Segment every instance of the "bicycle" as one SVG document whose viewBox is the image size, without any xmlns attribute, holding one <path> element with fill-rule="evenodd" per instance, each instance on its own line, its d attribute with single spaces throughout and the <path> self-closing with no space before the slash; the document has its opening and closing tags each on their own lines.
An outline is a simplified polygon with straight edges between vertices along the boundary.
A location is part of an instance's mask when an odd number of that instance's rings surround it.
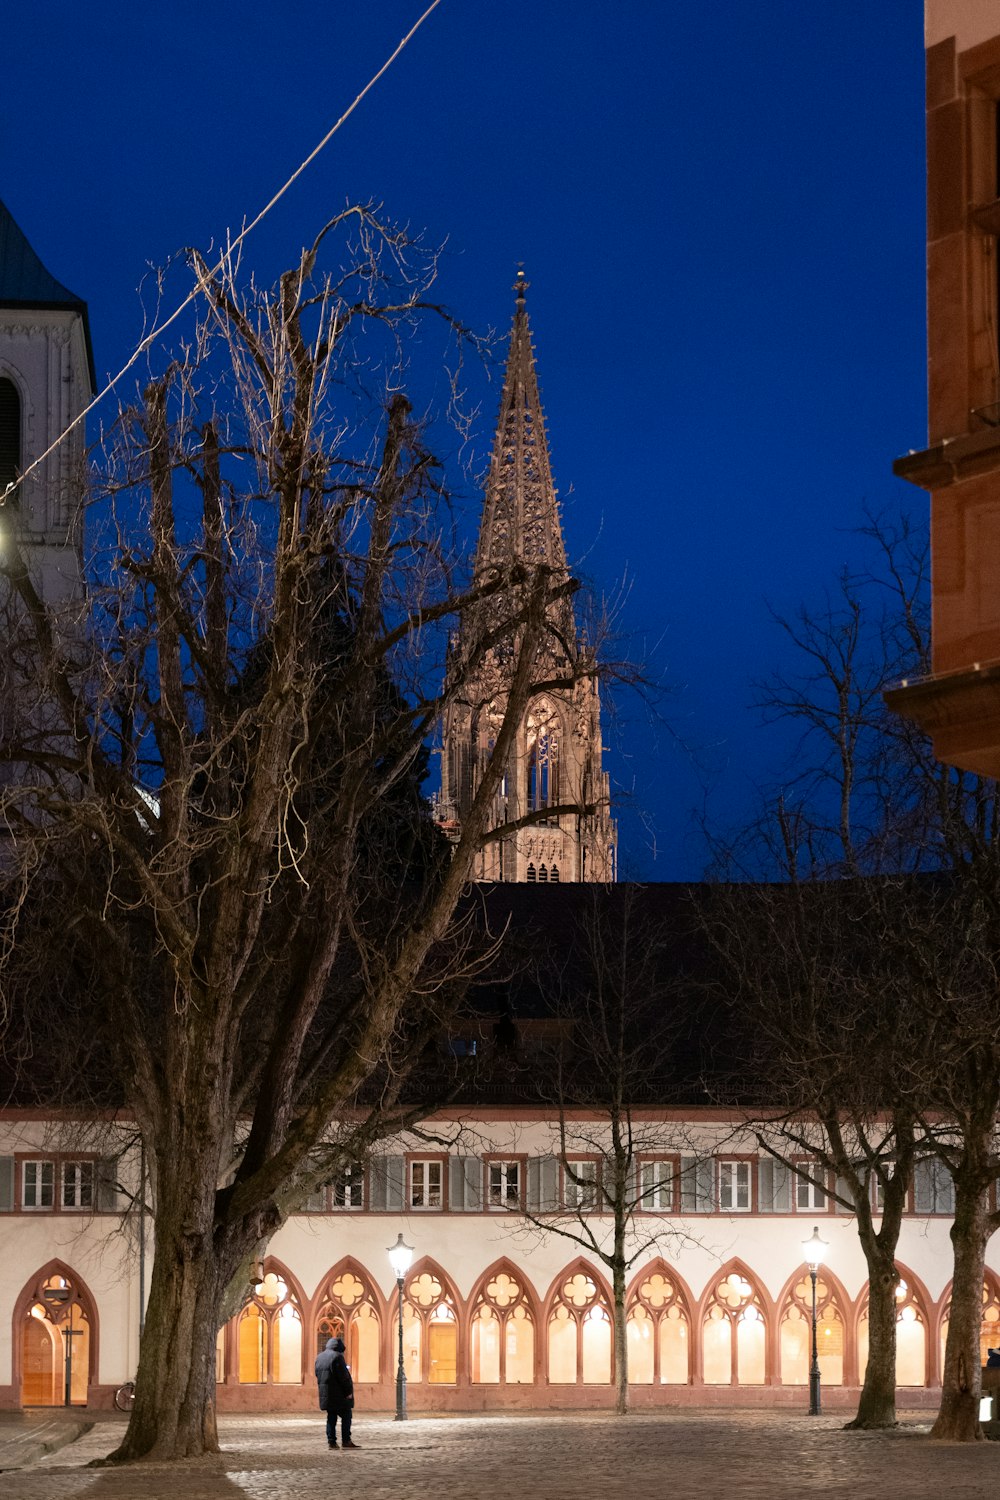
<svg viewBox="0 0 1000 1500">
<path fill-rule="evenodd" d="M 134 1380 L 128 1380 L 116 1389 L 114 1396 L 114 1405 L 120 1412 L 130 1412 L 134 1405 L 136 1388 Z"/>
</svg>

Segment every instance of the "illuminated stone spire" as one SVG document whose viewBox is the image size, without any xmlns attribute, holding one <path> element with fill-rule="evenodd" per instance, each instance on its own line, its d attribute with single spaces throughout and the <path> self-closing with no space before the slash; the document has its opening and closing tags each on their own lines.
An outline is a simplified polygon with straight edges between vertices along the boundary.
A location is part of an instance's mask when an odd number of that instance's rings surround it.
<svg viewBox="0 0 1000 1500">
<path fill-rule="evenodd" d="M 581 676 L 567 689 L 541 693 L 528 705 L 497 799 L 493 829 L 529 817 L 535 821 L 489 843 L 478 857 L 477 878 L 484 881 L 549 882 L 604 881 L 615 879 L 616 831 L 610 815 L 608 777 L 603 773 L 599 694 L 596 676 Z M 570 579 L 559 510 L 552 474 L 525 301 L 527 284 L 520 270 L 515 285 L 515 312 L 475 561 L 477 579 L 518 562 L 551 568 L 553 586 Z M 441 792 L 437 800 L 438 823 L 452 837 L 457 838 L 503 717 L 514 648 L 502 645 L 490 650 L 474 681 L 469 682 L 461 698 L 450 701 L 443 728 Z M 568 657 L 580 649 L 570 594 L 549 605 L 550 630 L 539 663 L 539 678 L 571 677 Z M 593 806 L 591 813 L 557 811 L 558 807 Z M 482 632 L 483 616 L 472 619 L 473 632 Z M 460 659 L 463 647 L 461 637 L 455 648 Z M 484 606 L 490 614 L 504 605 Z"/>
<path fill-rule="evenodd" d="M 476 557 L 477 575 L 492 566 L 505 566 L 517 558 L 529 565 L 548 564 L 557 577 L 568 572 L 558 504 L 553 483 L 525 297 L 528 284 L 520 270 L 515 285 L 515 312 Z"/>
</svg>

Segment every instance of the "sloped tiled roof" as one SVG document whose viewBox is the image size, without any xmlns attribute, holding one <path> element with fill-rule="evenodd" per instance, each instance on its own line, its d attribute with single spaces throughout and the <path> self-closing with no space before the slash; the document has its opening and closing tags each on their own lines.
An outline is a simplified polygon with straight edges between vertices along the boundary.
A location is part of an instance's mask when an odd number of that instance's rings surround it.
<svg viewBox="0 0 1000 1500">
<path fill-rule="evenodd" d="M 92 350 L 86 302 L 60 283 L 45 267 L 4 203 L 0 199 L 0 307 L 73 310 L 79 313 L 83 321 L 92 386 L 95 382 Z"/>
</svg>

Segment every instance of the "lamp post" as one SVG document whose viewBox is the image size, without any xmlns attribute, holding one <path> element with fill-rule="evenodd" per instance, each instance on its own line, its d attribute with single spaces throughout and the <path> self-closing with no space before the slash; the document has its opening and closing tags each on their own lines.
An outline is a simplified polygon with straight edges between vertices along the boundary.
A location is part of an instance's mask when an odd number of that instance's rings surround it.
<svg viewBox="0 0 1000 1500">
<path fill-rule="evenodd" d="M 407 1420 L 406 1399 L 406 1379 L 403 1354 L 403 1293 L 405 1276 L 412 1262 L 413 1248 L 405 1244 L 401 1231 L 395 1244 L 387 1249 L 397 1284 L 398 1294 L 398 1364 L 396 1384 L 396 1408 L 395 1421 Z"/>
<path fill-rule="evenodd" d="M 817 1272 L 824 1259 L 829 1244 L 819 1236 L 818 1227 L 814 1226 L 813 1235 L 802 1243 L 803 1254 L 809 1269 L 811 1280 L 812 1304 L 812 1328 L 811 1361 L 809 1379 L 809 1415 L 819 1415 L 821 1411 L 820 1378 L 817 1337 Z"/>
</svg>

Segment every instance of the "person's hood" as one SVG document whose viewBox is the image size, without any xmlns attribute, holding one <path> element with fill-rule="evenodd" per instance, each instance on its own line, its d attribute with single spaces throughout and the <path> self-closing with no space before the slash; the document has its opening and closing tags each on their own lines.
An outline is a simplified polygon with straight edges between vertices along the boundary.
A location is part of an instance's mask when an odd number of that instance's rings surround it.
<svg viewBox="0 0 1000 1500">
<path fill-rule="evenodd" d="M 341 1341 L 336 1338 L 329 1338 L 326 1344 L 326 1351 L 338 1351 L 338 1346 L 343 1347 Z"/>
</svg>

